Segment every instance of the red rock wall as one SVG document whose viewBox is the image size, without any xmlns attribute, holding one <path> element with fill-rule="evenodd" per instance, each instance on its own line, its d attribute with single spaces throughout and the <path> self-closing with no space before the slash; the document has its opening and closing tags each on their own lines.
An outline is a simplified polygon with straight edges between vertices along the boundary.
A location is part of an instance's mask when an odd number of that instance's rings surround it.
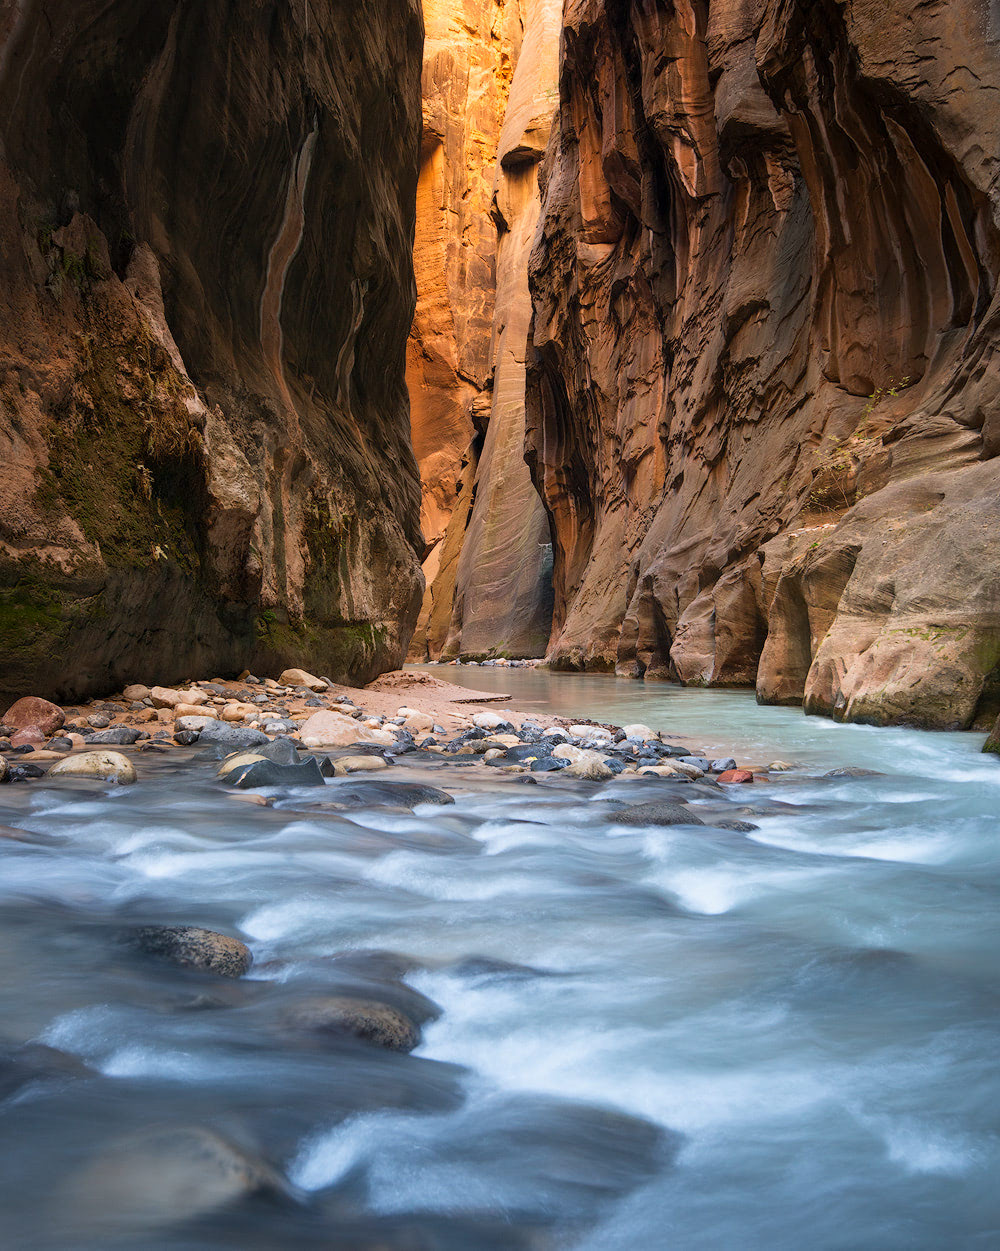
<svg viewBox="0 0 1000 1251">
<path fill-rule="evenodd" d="M 167 0 L 153 7 L 130 0 L 22 0 L 0 18 L 0 687 L 6 695 L 30 689 L 70 697 L 121 686 L 260 665 L 298 663 L 343 678 L 366 679 L 401 662 L 419 605 L 419 487 L 410 442 L 403 353 L 414 302 L 411 256 L 420 125 L 421 13 L 415 0 L 302 3 Z"/>
<path fill-rule="evenodd" d="M 531 261 L 534 355 L 529 372 L 527 455 L 555 535 L 555 607 L 551 660 L 561 668 L 596 668 L 703 684 L 756 684 L 759 697 L 855 720 L 960 727 L 987 716 L 1000 684 L 1000 576 L 993 537 L 1000 512 L 996 278 L 1000 269 L 996 169 L 1000 52 L 982 0 L 912 5 L 896 0 L 681 0 L 674 3 L 567 0 L 562 54 L 560 115 L 543 170 L 543 220 Z"/>
</svg>

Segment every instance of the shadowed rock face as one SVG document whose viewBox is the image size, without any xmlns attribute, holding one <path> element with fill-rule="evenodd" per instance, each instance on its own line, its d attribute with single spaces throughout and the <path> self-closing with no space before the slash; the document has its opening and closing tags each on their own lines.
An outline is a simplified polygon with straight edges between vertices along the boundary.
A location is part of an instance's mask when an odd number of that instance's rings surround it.
<svg viewBox="0 0 1000 1251">
<path fill-rule="evenodd" d="M 416 0 L 297 3 L 170 0 L 152 7 L 129 0 L 22 0 L 0 18 L 0 584 L 0 646 L 4 693 L 37 690 L 72 697 L 133 681 L 169 681 L 186 673 L 292 663 L 362 682 L 401 661 L 420 603 L 419 485 L 409 441 L 403 353 L 414 300 L 411 255 L 420 117 L 421 14 Z"/>
<path fill-rule="evenodd" d="M 914 5 L 895 0 L 697 0 L 659 5 L 579 0 L 566 6 L 560 118 L 545 160 L 542 230 L 532 254 L 535 358 L 529 374 L 528 459 L 551 519 L 555 548 L 554 664 L 705 684 L 756 684 L 759 698 L 855 720 L 963 727 L 994 712 L 1000 656 L 1000 586 L 995 541 L 998 512 L 998 195 L 995 153 L 1000 129 L 1000 49 L 983 0 Z"/>
</svg>

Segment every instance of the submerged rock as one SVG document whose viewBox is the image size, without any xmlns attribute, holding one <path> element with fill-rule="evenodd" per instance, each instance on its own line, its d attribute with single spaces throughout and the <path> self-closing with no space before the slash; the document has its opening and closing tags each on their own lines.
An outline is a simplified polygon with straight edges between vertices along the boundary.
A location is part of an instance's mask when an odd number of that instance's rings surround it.
<svg viewBox="0 0 1000 1251">
<path fill-rule="evenodd" d="M 61 1199 L 79 1215 L 80 1229 L 90 1232 L 107 1229 L 111 1235 L 122 1227 L 147 1229 L 178 1223 L 203 1216 L 258 1192 L 286 1193 L 288 1185 L 272 1167 L 213 1130 L 198 1126 L 151 1128 L 123 1138 L 102 1152 L 73 1178 Z"/>
<path fill-rule="evenodd" d="M 688 805 L 678 802 L 654 802 L 637 805 L 632 805 L 612 813 L 609 819 L 613 824 L 635 826 L 705 825 L 703 821 L 693 814 Z"/>
<path fill-rule="evenodd" d="M 418 1025 L 399 1009 L 386 1003 L 347 996 L 322 996 L 300 1002 L 286 1012 L 284 1018 L 286 1024 L 294 1029 L 312 1033 L 351 1036 L 387 1049 L 404 1052 L 412 1051 L 420 1043 L 421 1035 Z"/>
<path fill-rule="evenodd" d="M 137 774 L 131 761 L 120 753 L 107 751 L 96 751 L 67 757 L 53 765 L 48 772 L 48 777 L 60 777 L 89 778 L 108 781 L 121 785 L 128 785 L 137 782 Z"/>
<path fill-rule="evenodd" d="M 155 926 L 141 927 L 134 935 L 134 944 L 143 953 L 185 968 L 192 968 L 231 978 L 239 978 L 249 970 L 253 962 L 253 957 L 248 947 L 239 940 L 208 929 L 189 926 Z"/>
</svg>

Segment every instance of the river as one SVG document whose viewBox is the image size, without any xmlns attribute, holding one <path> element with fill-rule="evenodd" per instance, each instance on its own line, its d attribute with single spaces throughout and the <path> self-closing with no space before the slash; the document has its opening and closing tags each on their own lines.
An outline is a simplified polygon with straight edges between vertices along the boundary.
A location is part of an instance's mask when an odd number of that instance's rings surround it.
<svg viewBox="0 0 1000 1251">
<path fill-rule="evenodd" d="M 232 801 L 197 748 L 144 761 L 139 785 L 121 789 L 37 782 L 0 790 L 0 822 L 29 840 L 0 842 L 0 1009 L 9 1044 L 35 1040 L 81 1062 L 19 1086 L 0 1103 L 6 1160 L 0 1192 L 10 1248 L 55 1251 L 326 1248 L 330 1251 L 802 1251 L 933 1251 L 1000 1246 L 1000 1080 L 997 1059 L 1000 762 L 977 754 L 983 736 L 844 727 L 791 710 L 758 707 L 749 695 L 520 670 L 430 669 L 449 680 L 513 693 L 517 706 L 617 722 L 642 721 L 754 764 L 783 758 L 799 768 L 729 795 L 734 813 L 759 827 L 749 834 L 707 827 L 631 828 L 613 824 L 614 804 L 661 783 L 492 780 L 450 764 L 395 765 L 391 777 L 449 789 L 453 807 L 328 809 L 314 791 L 279 793 L 270 809 Z M 114 1179 L 127 1145 L 149 1126 L 204 1126 L 270 1162 L 281 1191 L 189 1212 L 186 1191 L 128 1213 Z M 354 1045 L 308 1046 L 280 1026 L 284 1004 L 305 993 L 399 985 L 441 1009 L 410 1056 Z M 124 926 L 154 922 L 199 924 L 242 935 L 256 957 L 249 977 L 228 984 L 137 960 L 118 940 Z M 879 776 L 823 778 L 838 766 L 863 766 Z M 155 1187 L 136 1151 L 134 1189 Z"/>
</svg>

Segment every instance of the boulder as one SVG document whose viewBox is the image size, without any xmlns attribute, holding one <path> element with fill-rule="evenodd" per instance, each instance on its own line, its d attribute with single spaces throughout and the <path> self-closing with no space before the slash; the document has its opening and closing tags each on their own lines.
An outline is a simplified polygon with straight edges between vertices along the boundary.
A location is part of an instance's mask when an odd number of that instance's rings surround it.
<svg viewBox="0 0 1000 1251">
<path fill-rule="evenodd" d="M 174 689 L 155 686 L 150 691 L 149 695 L 155 708 L 173 708 L 183 701 L 182 693 Z"/>
<path fill-rule="evenodd" d="M 617 825 L 638 826 L 705 825 L 686 804 L 675 801 L 656 801 L 648 803 L 628 806 L 610 815 L 610 822 Z"/>
<path fill-rule="evenodd" d="M 186 715 L 177 718 L 175 724 L 175 732 L 199 732 L 215 721 L 215 718 L 202 715 Z"/>
<path fill-rule="evenodd" d="M 751 771 L 743 769 L 728 770 L 718 775 L 718 782 L 725 785 L 738 784 L 746 784 L 754 782 L 754 776 Z"/>
<path fill-rule="evenodd" d="M 289 764 L 280 764 L 261 757 L 253 758 L 253 752 L 247 752 L 242 764 L 229 771 L 225 780 L 230 784 L 243 789 L 286 786 L 325 786 L 324 773 L 316 757 L 308 756 L 301 761 Z"/>
<path fill-rule="evenodd" d="M 710 771 L 713 773 L 722 773 L 736 769 L 736 761 L 732 758 L 723 758 L 710 761 Z"/>
<path fill-rule="evenodd" d="M 195 969 L 230 978 L 239 978 L 249 970 L 253 962 L 252 953 L 241 941 L 214 931 L 198 927 L 153 925 L 140 928 L 134 935 L 135 946 L 142 952 L 181 967 Z"/>
<path fill-rule="evenodd" d="M 217 776 L 223 777 L 234 768 L 254 760 L 264 759 L 282 765 L 290 765 L 298 763 L 301 758 L 294 742 L 287 738 L 279 738 L 270 742 L 256 746 L 248 750 L 234 753 L 224 758 L 217 771 Z"/>
<path fill-rule="evenodd" d="M 18 700 L 7 710 L 2 719 L 4 724 L 13 729 L 24 729 L 34 726 L 44 735 L 49 736 L 65 724 L 65 716 L 61 708 L 47 700 L 31 695 Z"/>
<path fill-rule="evenodd" d="M 232 750 L 248 748 L 266 744 L 269 740 L 266 735 L 257 730 L 233 725 L 215 720 L 211 720 L 200 729 L 199 744 L 210 744 L 228 748 Z"/>
<path fill-rule="evenodd" d="M 299 668 L 291 668 L 283 671 L 279 676 L 278 681 L 279 685 L 294 687 L 306 687 L 313 692 L 322 692 L 328 690 L 328 683 L 323 679 L 315 676 Z"/>
<path fill-rule="evenodd" d="M 148 1245 L 148 1231 L 205 1216 L 259 1193 L 286 1193 L 287 1185 L 273 1168 L 211 1129 L 198 1126 L 167 1126 L 147 1129 L 120 1139 L 87 1163 L 67 1184 L 61 1202 L 73 1211 L 81 1236 L 87 1236 L 88 1247 L 96 1231 L 104 1231 L 116 1246 L 122 1230 L 141 1232 L 143 1245 Z"/>
<path fill-rule="evenodd" d="M 195 716 L 199 716 L 214 720 L 217 716 L 215 710 L 211 707 L 200 704 L 192 703 L 185 701 L 174 706 L 172 710 L 176 718 Z"/>
<path fill-rule="evenodd" d="M 388 764 L 384 757 L 373 755 L 351 755 L 337 759 L 333 762 L 334 774 L 339 777 L 354 773 L 381 770 L 387 768 Z"/>
<path fill-rule="evenodd" d="M 48 772 L 48 778 L 61 777 L 85 778 L 106 781 L 121 785 L 134 784 L 137 779 L 136 771 L 131 761 L 120 753 L 109 751 L 89 751 L 76 755 L 67 757 L 54 764 Z"/>
<path fill-rule="evenodd" d="M 89 740 L 90 744 L 113 745 L 134 745 L 145 732 L 133 727 L 121 725 L 100 731 L 91 736 Z"/>
<path fill-rule="evenodd" d="M 342 713 L 329 710 L 324 710 L 312 714 L 300 727 L 300 737 L 304 745 L 311 747 L 324 747 L 348 746 L 361 739 L 367 738 L 374 731 L 369 731 L 357 720 Z"/>
<path fill-rule="evenodd" d="M 411 1052 L 421 1041 L 420 1029 L 409 1017 L 396 1007 L 380 1002 L 344 996 L 319 996 L 298 1003 L 285 1013 L 284 1021 L 291 1028 L 308 1033 L 351 1036 L 380 1047 L 401 1052 Z"/>
<path fill-rule="evenodd" d="M 151 690 L 147 686 L 140 684 L 133 684 L 125 688 L 123 692 L 123 697 L 130 702 L 142 703 L 151 697 Z"/>
</svg>

